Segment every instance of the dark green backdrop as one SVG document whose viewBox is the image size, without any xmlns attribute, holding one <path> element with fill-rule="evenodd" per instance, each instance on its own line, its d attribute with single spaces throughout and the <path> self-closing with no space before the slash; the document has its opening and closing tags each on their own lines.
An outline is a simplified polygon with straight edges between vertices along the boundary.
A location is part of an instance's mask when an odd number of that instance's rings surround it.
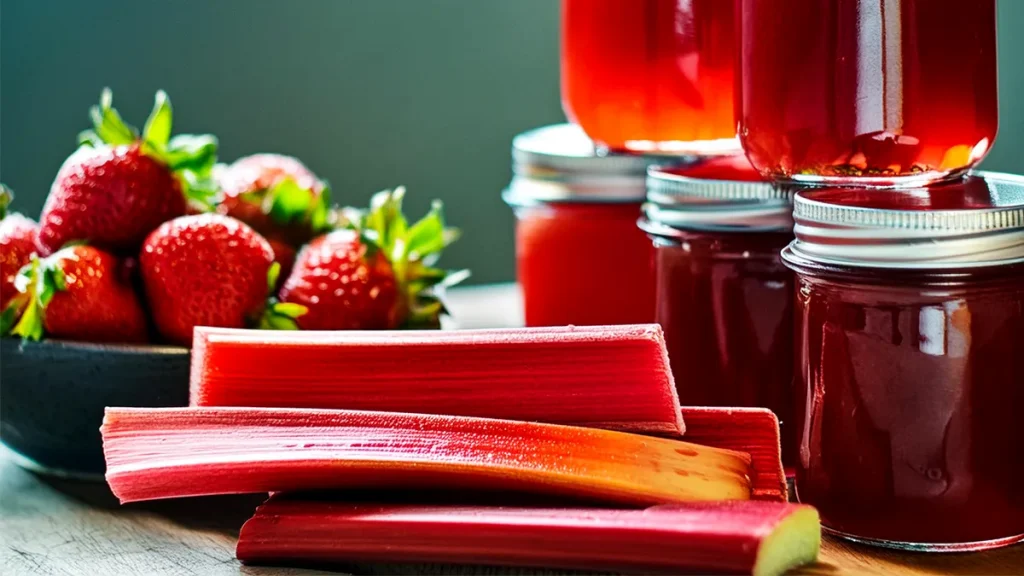
<svg viewBox="0 0 1024 576">
<path fill-rule="evenodd" d="M 221 157 L 229 160 L 258 150 L 294 154 L 330 180 L 340 201 L 363 203 L 371 191 L 403 183 L 410 188 L 410 210 L 420 213 L 434 196 L 445 200 L 450 220 L 464 229 L 465 235 L 445 259 L 450 266 L 473 268 L 475 283 L 513 278 L 512 216 L 498 196 L 509 177 L 509 144 L 513 135 L 530 127 L 562 121 L 558 92 L 558 2 L 554 0 L 129 0 L 83 1 L 1 0 L 0 5 L 0 177 L 18 192 L 17 208 L 35 217 L 59 164 L 73 150 L 76 133 L 87 126 L 87 108 L 97 100 L 102 86 L 113 87 L 116 105 L 127 119 L 140 125 L 149 111 L 155 89 L 165 88 L 173 98 L 178 132 L 214 131 L 221 139 Z M 1024 146 L 1024 108 L 1019 103 L 1024 84 L 1024 0 L 1000 1 L 1001 128 L 999 140 L 985 165 L 990 169 L 1024 171 L 1018 159 Z"/>
</svg>

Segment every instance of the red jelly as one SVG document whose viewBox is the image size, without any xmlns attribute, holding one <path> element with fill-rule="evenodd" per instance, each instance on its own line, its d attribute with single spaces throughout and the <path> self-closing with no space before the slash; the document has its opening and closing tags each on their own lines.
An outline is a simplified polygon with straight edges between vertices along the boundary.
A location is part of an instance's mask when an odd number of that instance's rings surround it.
<svg viewBox="0 0 1024 576">
<path fill-rule="evenodd" d="M 504 197 L 516 212 L 516 246 L 518 279 L 523 291 L 526 326 L 591 325 L 653 323 L 654 307 L 653 249 L 645 234 L 636 227 L 645 193 L 644 180 L 647 166 L 658 158 L 623 155 L 598 155 L 592 142 L 575 126 L 557 125 L 528 132 L 516 137 L 513 143 L 514 178 Z"/>
<path fill-rule="evenodd" d="M 681 404 L 685 405 L 766 407 L 774 411 L 782 423 L 783 461 L 790 464 L 795 438 L 791 438 L 793 275 L 781 261 L 780 252 L 793 239 L 790 200 L 765 183 L 742 156 L 718 158 L 690 168 L 651 170 L 648 182 L 649 205 L 640 226 L 649 232 L 656 248 L 657 321 L 662 325 Z"/>
<path fill-rule="evenodd" d="M 843 182 L 855 177 L 864 185 L 918 185 L 964 171 L 982 160 L 994 142 L 998 125 L 995 0 L 923 0 L 840 2 L 816 0 L 737 0 L 740 35 L 737 117 L 742 145 L 753 165 L 767 177 L 807 182 Z"/>
<path fill-rule="evenodd" d="M 562 29 L 562 97 L 565 114 L 593 139 L 612 149 L 712 152 L 723 149 L 736 150 L 733 97 L 735 56 L 733 0 L 563 0 Z"/>
<path fill-rule="evenodd" d="M 923 550 L 967 550 L 995 547 L 1024 539 L 1024 290 L 1024 178 L 978 173 L 965 181 L 897 192 L 829 189 L 798 193 L 795 206 L 796 240 L 783 254 L 785 261 L 798 273 L 796 343 L 797 370 L 795 404 L 799 443 L 796 476 L 797 497 L 819 509 L 824 527 L 841 536 L 878 545 Z"/>
</svg>

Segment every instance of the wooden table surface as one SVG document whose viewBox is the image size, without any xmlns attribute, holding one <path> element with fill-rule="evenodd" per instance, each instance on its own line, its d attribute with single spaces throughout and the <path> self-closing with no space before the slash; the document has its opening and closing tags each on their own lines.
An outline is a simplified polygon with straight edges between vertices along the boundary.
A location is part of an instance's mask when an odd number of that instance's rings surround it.
<svg viewBox="0 0 1024 576">
<path fill-rule="evenodd" d="M 241 566 L 234 558 L 234 547 L 240 527 L 264 496 L 223 497 L 151 502 L 120 507 L 105 485 L 40 477 L 17 466 L 8 452 L 0 453 L 0 576 L 43 575 L 133 576 L 138 575 L 271 575 L 280 576 L 329 574 L 314 570 Z M 820 563 L 795 573 L 806 575 L 868 574 L 939 575 L 943 574 L 1024 575 L 1024 544 L 977 554 L 934 554 L 904 553 L 854 545 L 825 537 Z M 514 324 L 521 315 L 514 287 L 504 286 L 453 291 L 451 307 L 464 328 Z M 372 566 L 355 566 L 352 572 L 403 574 L 556 574 L 552 572 L 440 566 Z"/>
</svg>

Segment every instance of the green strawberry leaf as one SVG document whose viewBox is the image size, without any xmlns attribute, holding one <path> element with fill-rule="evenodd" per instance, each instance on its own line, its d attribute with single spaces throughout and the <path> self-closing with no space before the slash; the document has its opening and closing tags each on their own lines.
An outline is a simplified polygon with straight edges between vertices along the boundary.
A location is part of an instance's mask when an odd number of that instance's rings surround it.
<svg viewBox="0 0 1024 576">
<path fill-rule="evenodd" d="M 190 204 L 204 212 L 212 211 L 214 206 L 214 200 L 219 192 L 219 188 L 214 180 L 210 177 L 200 178 L 193 171 L 186 170 L 175 173 L 183 193 Z"/>
<path fill-rule="evenodd" d="M 266 278 L 268 294 L 272 297 L 274 295 L 276 286 L 280 275 L 281 267 L 280 262 L 274 261 L 268 269 Z"/>
<path fill-rule="evenodd" d="M 26 303 L 27 299 L 27 295 L 23 294 L 19 294 L 11 299 L 5 309 L 0 314 L 0 336 L 6 336 L 10 334 L 11 330 L 19 318 L 22 310 Z"/>
<path fill-rule="evenodd" d="M 14 198 L 13 191 L 7 186 L 1 183 L 0 184 L 0 220 L 6 217 L 8 208 Z"/>
<path fill-rule="evenodd" d="M 166 147 L 165 159 L 171 171 L 181 171 L 186 170 L 194 172 L 201 177 L 210 177 L 217 158 L 218 140 L 214 135 L 203 135 L 181 134 L 170 139 Z"/>
<path fill-rule="evenodd" d="M 411 226 L 406 236 L 406 253 L 410 259 L 417 260 L 427 255 L 441 251 L 446 245 L 444 239 L 444 227 L 443 206 L 439 200 L 435 200 L 428 214 Z"/>
<path fill-rule="evenodd" d="M 315 235 L 328 230 L 332 227 L 331 200 L 331 190 L 329 184 L 325 181 L 321 181 L 322 189 L 318 197 L 315 205 L 309 216 L 310 228 Z"/>
<path fill-rule="evenodd" d="M 273 311 L 275 315 L 282 316 L 294 319 L 304 315 L 308 312 L 308 308 L 305 306 L 300 304 L 284 302 L 278 302 L 273 305 Z"/>
<path fill-rule="evenodd" d="M 90 112 L 94 131 L 100 142 L 113 146 L 132 144 L 138 140 L 138 134 L 135 128 L 125 123 L 118 113 L 112 106 L 112 91 L 106 87 L 101 94 L 100 105 L 91 107 Z"/>
<path fill-rule="evenodd" d="M 158 90 L 155 96 L 154 107 L 144 126 L 142 137 L 145 145 L 150 147 L 159 154 L 164 153 L 168 146 L 170 140 L 172 123 L 172 108 L 167 94 L 162 90 Z"/>
<path fill-rule="evenodd" d="M 277 222 L 283 224 L 289 224 L 303 220 L 311 211 L 311 206 L 315 192 L 303 188 L 292 178 L 288 177 L 281 180 L 268 190 L 264 200 L 265 204 L 269 209 L 264 210 Z"/>
<path fill-rule="evenodd" d="M 292 303 L 283 303 L 276 300 L 276 298 L 269 298 L 267 306 L 260 318 L 257 324 L 258 329 L 271 330 L 300 330 L 296 319 L 307 313 L 308 309 L 303 305 Z"/>
</svg>

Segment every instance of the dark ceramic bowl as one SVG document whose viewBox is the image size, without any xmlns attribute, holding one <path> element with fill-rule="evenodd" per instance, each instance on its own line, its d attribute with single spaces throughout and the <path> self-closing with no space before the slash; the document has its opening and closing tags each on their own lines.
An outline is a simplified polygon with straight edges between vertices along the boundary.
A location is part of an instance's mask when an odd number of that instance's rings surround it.
<svg viewBox="0 0 1024 576">
<path fill-rule="evenodd" d="M 189 349 L 174 347 L 100 344 L 50 340 L 23 343 L 17 339 L 3 337 L 0 341 L 0 438 L 21 465 L 39 472 L 66 477 L 101 479 L 105 469 L 99 430 L 106 406 L 160 407 L 188 405 Z"/>
</svg>

